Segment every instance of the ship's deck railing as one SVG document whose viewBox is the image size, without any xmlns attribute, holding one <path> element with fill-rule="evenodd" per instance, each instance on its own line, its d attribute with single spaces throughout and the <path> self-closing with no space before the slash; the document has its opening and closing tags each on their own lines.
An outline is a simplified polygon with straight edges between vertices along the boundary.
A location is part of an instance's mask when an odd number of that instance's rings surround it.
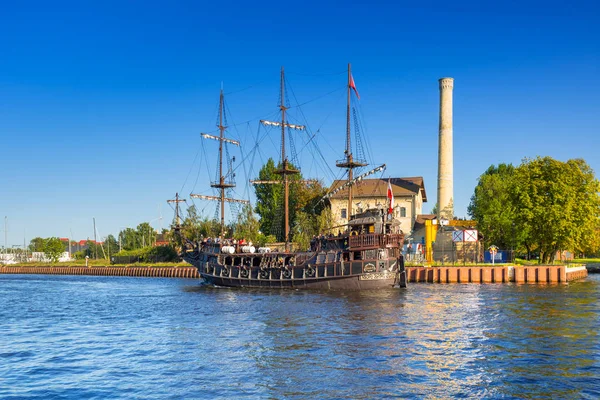
<svg viewBox="0 0 600 400">
<path fill-rule="evenodd" d="M 350 249 L 356 249 L 379 248 L 391 246 L 392 247 L 396 247 L 402 244 L 404 236 L 403 234 L 359 234 L 361 235 L 350 236 L 349 241 L 349 245 Z"/>
</svg>

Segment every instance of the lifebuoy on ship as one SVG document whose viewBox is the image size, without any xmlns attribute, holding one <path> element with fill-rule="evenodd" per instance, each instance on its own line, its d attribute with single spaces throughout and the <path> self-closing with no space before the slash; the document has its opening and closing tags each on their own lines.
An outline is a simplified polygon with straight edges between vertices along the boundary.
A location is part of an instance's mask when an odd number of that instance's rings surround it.
<svg viewBox="0 0 600 400">
<path fill-rule="evenodd" d="M 310 266 L 305 269 L 305 275 L 308 277 L 314 277 L 315 275 L 315 269 L 312 267 Z"/>
<path fill-rule="evenodd" d="M 240 276 L 244 278 L 247 278 L 249 275 L 249 271 L 247 269 L 243 268 L 241 268 L 240 271 Z"/>
<path fill-rule="evenodd" d="M 260 277 L 264 279 L 268 278 L 268 271 L 265 269 L 264 269 L 260 271 Z"/>
<path fill-rule="evenodd" d="M 229 271 L 227 267 L 223 267 L 221 271 L 221 275 L 223 276 L 227 276 L 229 275 Z"/>
<path fill-rule="evenodd" d="M 289 279 L 291 276 L 292 275 L 291 270 L 287 269 L 284 269 L 282 273 L 284 277 L 285 278 Z"/>
</svg>

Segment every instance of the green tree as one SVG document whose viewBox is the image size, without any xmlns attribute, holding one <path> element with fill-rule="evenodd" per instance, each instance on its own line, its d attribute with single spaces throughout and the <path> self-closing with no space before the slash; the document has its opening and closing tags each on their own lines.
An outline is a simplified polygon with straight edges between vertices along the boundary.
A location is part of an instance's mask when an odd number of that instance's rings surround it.
<svg viewBox="0 0 600 400">
<path fill-rule="evenodd" d="M 40 237 L 36 237 L 36 238 L 31 239 L 29 246 L 28 246 L 30 251 L 35 252 L 44 252 L 45 241 L 46 240 Z"/>
<path fill-rule="evenodd" d="M 312 237 L 318 233 L 315 225 L 316 219 L 309 214 L 302 211 L 299 211 L 296 216 L 296 220 L 293 229 L 293 234 L 294 242 L 298 244 L 298 245 L 301 250 L 305 250 L 309 249 L 310 245 L 310 241 Z"/>
<path fill-rule="evenodd" d="M 141 243 L 141 240 L 138 240 L 138 233 L 135 229 L 131 228 L 126 228 L 119 233 L 121 244 L 121 248 L 124 250 L 133 250 L 139 248 L 137 243 Z"/>
<path fill-rule="evenodd" d="M 281 205 L 283 201 L 282 184 L 258 184 L 254 186 L 257 200 L 255 210 L 260 217 L 260 229 L 263 234 L 269 235 L 283 232 L 283 221 L 275 221 L 278 212 L 282 214 L 282 209 Z M 259 172 L 259 180 L 270 181 L 280 180 L 280 175 L 275 173 L 276 167 L 273 159 L 269 158 L 266 163 Z"/>
<path fill-rule="evenodd" d="M 526 159 L 516 171 L 516 177 L 518 184 L 514 186 L 514 200 L 520 225 L 527 227 L 527 240 L 536 245 L 540 255 L 540 263 L 552 262 L 557 251 L 568 249 L 575 250 L 584 248 L 588 238 L 593 237 L 600 215 L 600 200 L 598 193 L 600 187 L 590 167 L 582 159 L 570 160 L 565 163 L 546 157 L 533 159 Z"/>
<path fill-rule="evenodd" d="M 261 234 L 260 229 L 260 224 L 250 205 L 244 205 L 242 211 L 239 215 L 236 223 L 234 227 L 234 233 L 233 237 L 236 239 L 244 239 L 250 241 L 254 243 L 258 243 L 259 235 Z"/>
<path fill-rule="evenodd" d="M 107 257 L 109 257 L 119 252 L 119 246 L 118 242 L 115 237 L 111 234 L 109 234 L 105 240 L 104 243 L 105 250 Z"/>
<path fill-rule="evenodd" d="M 50 259 L 53 263 L 57 262 L 60 257 L 64 252 L 64 245 L 62 241 L 57 237 L 52 237 L 44 240 L 44 244 L 43 251 L 46 258 Z"/>
<path fill-rule="evenodd" d="M 316 225 L 317 217 L 328 204 L 319 200 L 326 194 L 326 189 L 320 181 L 316 181 L 306 184 L 301 174 L 290 175 L 289 200 L 289 220 L 292 236 L 298 234 L 308 227 Z M 277 235 L 280 241 L 284 239 L 283 184 L 259 184 L 254 187 L 257 199 L 255 210 L 260 217 L 260 231 L 266 235 Z M 259 172 L 259 180 L 275 181 L 280 180 L 280 175 L 275 172 L 280 165 L 276 167 L 273 160 L 269 159 Z M 309 214 L 309 221 L 306 215 L 301 215 L 301 221 L 297 221 L 300 213 Z M 290 163 L 289 168 L 296 169 Z"/>
<path fill-rule="evenodd" d="M 513 235 L 515 230 L 513 225 L 516 221 L 516 210 L 511 198 L 511 188 L 514 184 L 515 167 L 510 164 L 500 164 L 496 166 L 490 166 L 479 178 L 467 210 L 469 215 L 478 222 L 478 229 L 483 235 L 487 244 L 493 244 L 502 249 L 510 249 L 517 244 Z"/>
<path fill-rule="evenodd" d="M 138 225 L 136 229 L 137 235 L 137 248 L 149 247 L 152 246 L 156 238 L 156 234 L 154 230 L 151 225 L 147 222 L 143 222 Z"/>
<path fill-rule="evenodd" d="M 196 242 L 201 240 L 203 236 L 202 227 L 202 219 L 198 213 L 195 205 L 192 205 L 187 208 L 186 216 L 181 226 L 181 230 L 183 235 L 188 239 Z"/>
<path fill-rule="evenodd" d="M 593 253 L 597 247 L 597 237 L 600 214 L 600 198 L 598 194 L 600 186 L 591 168 L 581 159 L 570 160 L 566 162 L 557 161 L 549 157 L 538 157 L 534 159 L 526 159 L 516 168 L 505 164 L 490 167 L 480 178 L 469 206 L 469 213 L 478 223 L 478 227 L 488 242 L 506 248 L 520 246 L 530 252 L 539 250 L 541 263 L 553 262 L 557 250 L 585 251 Z"/>
<path fill-rule="evenodd" d="M 85 255 L 92 259 L 101 258 L 103 257 L 103 252 L 100 244 L 96 243 L 93 241 L 88 239 L 86 243 L 86 248 L 84 251 Z"/>
</svg>

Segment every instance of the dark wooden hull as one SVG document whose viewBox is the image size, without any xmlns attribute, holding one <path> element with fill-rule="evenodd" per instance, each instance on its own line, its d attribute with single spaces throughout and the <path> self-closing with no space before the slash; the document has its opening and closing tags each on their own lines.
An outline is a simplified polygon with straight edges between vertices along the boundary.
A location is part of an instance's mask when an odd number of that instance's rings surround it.
<svg viewBox="0 0 600 400">
<path fill-rule="evenodd" d="M 365 266 L 374 265 L 370 261 L 347 263 L 334 262 L 325 264 L 308 266 L 301 266 L 284 269 L 275 268 L 269 269 L 262 269 L 257 267 L 247 268 L 228 266 L 203 261 L 198 257 L 183 257 L 197 268 L 201 277 L 207 282 L 218 286 L 231 287 L 254 288 L 295 289 L 335 290 L 362 290 L 385 289 L 397 287 L 406 287 L 407 281 L 403 266 L 399 269 L 396 262 L 387 264 L 385 269 L 376 268 L 371 272 L 364 272 Z M 350 273 L 359 269 L 362 273 Z"/>
</svg>

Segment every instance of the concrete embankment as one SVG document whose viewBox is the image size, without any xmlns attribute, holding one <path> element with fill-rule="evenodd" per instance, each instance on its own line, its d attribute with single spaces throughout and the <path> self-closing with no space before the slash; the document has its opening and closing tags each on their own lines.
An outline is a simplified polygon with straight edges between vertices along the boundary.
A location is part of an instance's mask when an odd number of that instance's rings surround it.
<svg viewBox="0 0 600 400">
<path fill-rule="evenodd" d="M 5 274 L 43 274 L 66 275 L 83 275 L 106 276 L 154 277 L 187 278 L 200 278 L 196 268 L 191 266 L 170 266 L 166 267 L 156 266 L 94 266 L 87 267 L 83 266 L 50 266 L 46 265 L 24 266 L 0 266 L 0 273 Z"/>
<path fill-rule="evenodd" d="M 563 283 L 587 277 L 588 273 L 586 267 L 578 267 L 568 268 L 564 266 L 497 266 L 493 267 L 489 266 L 439 267 L 419 267 L 407 267 L 408 282 L 451 283 L 506 283 L 510 282 L 521 283 Z"/>
<path fill-rule="evenodd" d="M 416 283 L 506 283 L 510 282 L 521 283 L 565 283 L 570 281 L 587 277 L 589 271 L 584 267 L 568 268 L 564 266 L 498 266 L 430 267 L 407 267 L 407 275 L 409 282 Z M 200 278 L 197 269 L 191 266 L 117 266 L 51 266 L 47 265 L 9 266 L 0 266 L 0 274 L 40 274 L 73 275 L 116 276 L 145 277 L 194 278 Z"/>
</svg>

